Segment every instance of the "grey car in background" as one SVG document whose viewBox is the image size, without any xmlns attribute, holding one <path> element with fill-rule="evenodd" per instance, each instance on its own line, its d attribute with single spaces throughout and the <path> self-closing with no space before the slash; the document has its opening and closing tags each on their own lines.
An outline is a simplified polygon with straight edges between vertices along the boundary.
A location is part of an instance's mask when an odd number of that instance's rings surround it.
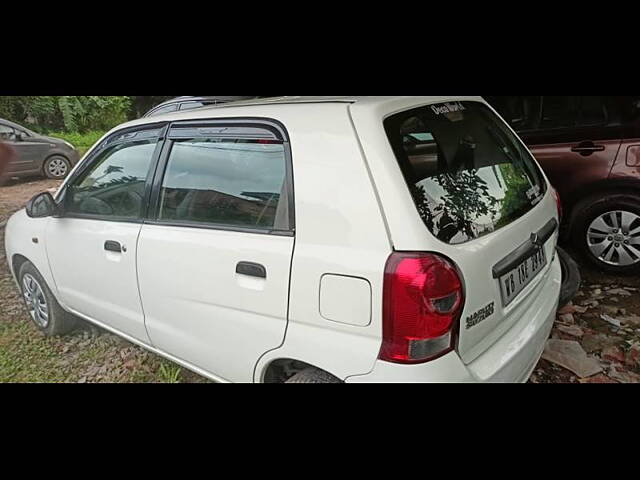
<svg viewBox="0 0 640 480">
<path fill-rule="evenodd" d="M 22 126 L 0 118 L 0 141 L 9 145 L 16 151 L 16 156 L 7 168 L 6 175 L 12 177 L 39 175 L 43 175 L 53 179 L 64 179 L 80 158 L 78 151 L 69 143 L 61 139 L 38 134 Z"/>
<path fill-rule="evenodd" d="M 154 107 L 145 114 L 143 118 L 172 112 L 180 110 L 187 110 L 224 103 L 261 98 L 256 96 L 182 96 L 164 102 Z"/>
</svg>

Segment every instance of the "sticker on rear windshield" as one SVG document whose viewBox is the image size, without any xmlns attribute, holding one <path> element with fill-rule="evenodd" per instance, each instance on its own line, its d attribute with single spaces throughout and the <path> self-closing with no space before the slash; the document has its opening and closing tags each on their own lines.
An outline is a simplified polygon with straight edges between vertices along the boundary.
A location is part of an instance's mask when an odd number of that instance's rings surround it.
<svg viewBox="0 0 640 480">
<path fill-rule="evenodd" d="M 453 113 L 464 111 L 467 109 L 459 102 L 448 102 L 450 103 L 439 104 L 431 106 L 431 110 L 437 115 Z"/>
<path fill-rule="evenodd" d="M 482 308 L 466 318 L 466 328 L 467 330 L 473 327 L 489 317 L 494 314 L 494 302 L 491 303 Z"/>
<path fill-rule="evenodd" d="M 540 192 L 541 194 L 541 189 L 539 185 L 535 185 L 526 191 L 526 195 L 533 205 L 534 205 L 540 201 L 541 199 Z"/>
</svg>

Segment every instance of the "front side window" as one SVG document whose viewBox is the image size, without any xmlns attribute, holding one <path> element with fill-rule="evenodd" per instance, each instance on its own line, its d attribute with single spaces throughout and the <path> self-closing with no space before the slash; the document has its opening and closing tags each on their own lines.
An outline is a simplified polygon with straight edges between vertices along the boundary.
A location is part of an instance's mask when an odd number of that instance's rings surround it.
<svg viewBox="0 0 640 480">
<path fill-rule="evenodd" d="M 276 230 L 287 229 L 288 209 L 287 204 L 285 147 L 282 143 L 222 138 L 199 138 L 176 141 L 172 146 L 161 188 L 158 221 L 194 223 L 218 226 Z"/>
<path fill-rule="evenodd" d="M 136 141 L 117 143 L 105 148 L 92 162 L 90 166 L 67 190 L 65 211 L 72 214 L 93 215 L 126 219 L 136 219 L 141 217 L 144 203 L 145 185 L 149 172 L 157 142 L 157 138 L 150 138 Z"/>
<path fill-rule="evenodd" d="M 16 138 L 15 134 L 15 130 L 11 127 L 4 125 L 0 124 L 0 140 L 10 141 L 14 141 Z"/>
<path fill-rule="evenodd" d="M 391 116 L 384 123 L 387 134 L 419 213 L 428 229 L 439 239 L 450 244 L 459 244 L 480 237 L 512 222 L 532 209 L 543 197 L 546 187 L 541 171 L 528 151 L 498 117 L 483 103 L 464 101 L 425 106 Z"/>
</svg>

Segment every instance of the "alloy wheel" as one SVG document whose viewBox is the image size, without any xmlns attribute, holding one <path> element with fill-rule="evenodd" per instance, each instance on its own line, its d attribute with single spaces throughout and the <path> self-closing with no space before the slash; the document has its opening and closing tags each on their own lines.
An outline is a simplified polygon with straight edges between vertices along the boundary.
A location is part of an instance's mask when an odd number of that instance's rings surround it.
<svg viewBox="0 0 640 480">
<path fill-rule="evenodd" d="M 35 323 L 42 328 L 46 328 L 49 323 L 49 311 L 48 306 L 44 292 L 38 281 L 30 274 L 25 274 L 23 278 L 23 294 L 28 311 Z"/>
<path fill-rule="evenodd" d="M 590 251 L 597 259 L 610 265 L 619 266 L 629 266 L 640 262 L 640 215 L 627 211 L 616 210 L 604 213 L 594 219 L 587 230 L 587 244 Z"/>
</svg>

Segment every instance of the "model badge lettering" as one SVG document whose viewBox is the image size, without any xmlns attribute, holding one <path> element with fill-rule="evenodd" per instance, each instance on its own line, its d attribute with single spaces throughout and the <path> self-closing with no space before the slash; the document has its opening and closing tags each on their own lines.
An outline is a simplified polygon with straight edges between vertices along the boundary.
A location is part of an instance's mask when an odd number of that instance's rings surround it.
<svg viewBox="0 0 640 480">
<path fill-rule="evenodd" d="M 491 303 L 474 313 L 470 316 L 466 318 L 466 330 L 471 328 L 492 315 L 493 315 L 494 311 L 494 302 Z"/>
</svg>

